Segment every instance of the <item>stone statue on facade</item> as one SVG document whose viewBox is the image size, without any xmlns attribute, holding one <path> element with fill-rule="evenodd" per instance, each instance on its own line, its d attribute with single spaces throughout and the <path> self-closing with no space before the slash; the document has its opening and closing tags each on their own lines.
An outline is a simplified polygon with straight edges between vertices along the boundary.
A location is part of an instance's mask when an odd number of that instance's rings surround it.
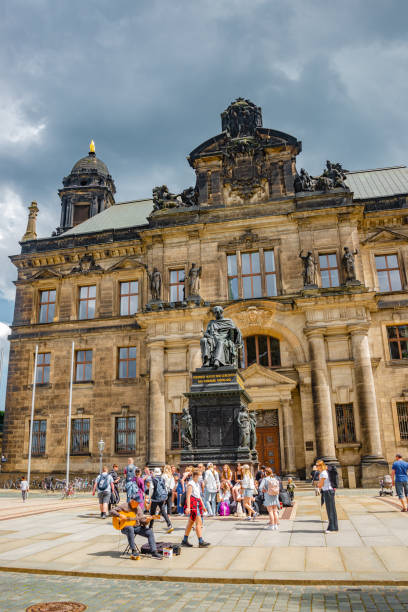
<svg viewBox="0 0 408 612">
<path fill-rule="evenodd" d="M 307 171 L 303 168 L 301 168 L 300 172 L 295 178 L 294 184 L 295 192 L 299 192 L 312 191 L 314 186 L 314 182 Z"/>
<path fill-rule="evenodd" d="M 241 409 L 238 415 L 237 419 L 239 427 L 240 437 L 240 447 L 246 447 L 250 448 L 251 442 L 251 420 L 247 408 L 241 406 Z"/>
<path fill-rule="evenodd" d="M 152 273 L 148 272 L 150 283 L 151 298 L 155 301 L 161 301 L 161 289 L 162 283 L 161 274 L 155 266 Z"/>
<path fill-rule="evenodd" d="M 191 267 L 189 271 L 186 279 L 187 291 L 187 297 L 194 296 L 199 296 L 200 294 L 201 275 L 202 269 L 201 267 L 197 267 L 195 263 L 192 263 Z"/>
<path fill-rule="evenodd" d="M 347 190 L 349 189 L 345 182 L 346 175 L 345 171 L 340 163 L 333 163 L 328 160 L 326 162 L 326 168 L 324 171 L 322 176 L 331 179 L 333 188 L 340 187 Z"/>
<path fill-rule="evenodd" d="M 186 449 L 191 449 L 193 441 L 192 422 L 192 418 L 190 414 L 187 405 L 183 409 L 180 419 L 181 435 L 182 447 Z"/>
<path fill-rule="evenodd" d="M 153 195 L 153 211 L 161 210 L 180 206 L 180 202 L 177 195 L 170 193 L 166 185 L 154 187 L 152 191 Z"/>
<path fill-rule="evenodd" d="M 327 160 L 325 169 L 321 175 L 317 177 L 310 176 L 306 170 L 302 168 L 299 174 L 295 177 L 294 184 L 295 192 L 318 191 L 328 192 L 336 188 L 341 188 L 348 191 L 350 190 L 345 181 L 347 172 L 340 163 L 333 163 Z"/>
<path fill-rule="evenodd" d="M 198 203 L 198 197 L 197 190 L 193 187 L 188 187 L 181 192 L 179 196 L 183 205 L 189 207 L 196 206 Z"/>
<path fill-rule="evenodd" d="M 350 251 L 349 247 L 344 247 L 344 253 L 342 259 L 342 265 L 344 272 L 346 282 L 356 281 L 355 260 L 355 256 L 359 252 L 356 250 L 353 252 Z"/>
<path fill-rule="evenodd" d="M 262 117 L 261 108 L 257 106 L 249 100 L 242 98 L 238 98 L 221 114 L 222 122 L 222 127 L 223 131 L 227 131 L 231 138 L 237 138 L 247 136 L 253 136 L 257 128 L 262 126 Z"/>
<path fill-rule="evenodd" d="M 255 451 L 256 449 L 256 445 L 257 441 L 256 432 L 257 418 L 256 411 L 251 411 L 249 412 L 250 424 L 250 447 L 249 445 L 250 450 Z"/>
<path fill-rule="evenodd" d="M 208 324 L 207 328 L 200 342 L 203 362 L 203 367 L 208 367 L 217 368 L 221 366 L 227 366 L 238 367 L 239 355 L 243 345 L 241 332 L 236 326 L 231 319 L 225 319 L 223 315 L 223 308 L 220 306 L 215 306 L 212 310 L 215 316 L 215 320 L 211 320 Z"/>
<path fill-rule="evenodd" d="M 308 251 L 307 255 L 303 256 L 303 249 L 298 256 L 302 259 L 303 265 L 303 281 L 305 287 L 310 286 L 316 286 L 316 263 L 313 256 L 312 252 Z"/>
</svg>

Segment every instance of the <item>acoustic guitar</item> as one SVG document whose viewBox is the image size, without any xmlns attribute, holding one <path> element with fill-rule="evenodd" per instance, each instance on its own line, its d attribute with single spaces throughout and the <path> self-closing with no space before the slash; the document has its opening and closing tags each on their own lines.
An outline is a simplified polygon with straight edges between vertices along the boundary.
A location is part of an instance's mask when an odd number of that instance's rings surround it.
<svg viewBox="0 0 408 612">
<path fill-rule="evenodd" d="M 136 513 L 132 511 L 126 512 L 121 510 L 120 516 L 116 517 L 116 516 L 112 517 L 112 524 L 115 529 L 120 530 L 128 526 L 135 526 L 137 520 Z M 145 522 L 144 524 L 148 523 L 153 520 L 158 520 L 162 517 L 159 515 L 154 515 L 150 516 L 144 515 Z"/>
</svg>

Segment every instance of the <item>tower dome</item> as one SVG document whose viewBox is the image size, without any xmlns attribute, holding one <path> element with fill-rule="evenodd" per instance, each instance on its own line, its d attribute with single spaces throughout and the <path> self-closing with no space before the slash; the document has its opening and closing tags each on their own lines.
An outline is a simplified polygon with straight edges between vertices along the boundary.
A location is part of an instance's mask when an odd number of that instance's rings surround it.
<svg viewBox="0 0 408 612">
<path fill-rule="evenodd" d="M 62 233 L 115 204 L 114 195 L 116 191 L 114 182 L 105 163 L 96 156 L 94 143 L 92 139 L 88 155 L 82 158 L 75 163 L 69 175 L 63 179 L 63 188 L 58 191 L 61 199 L 61 222 L 57 232 Z"/>
</svg>

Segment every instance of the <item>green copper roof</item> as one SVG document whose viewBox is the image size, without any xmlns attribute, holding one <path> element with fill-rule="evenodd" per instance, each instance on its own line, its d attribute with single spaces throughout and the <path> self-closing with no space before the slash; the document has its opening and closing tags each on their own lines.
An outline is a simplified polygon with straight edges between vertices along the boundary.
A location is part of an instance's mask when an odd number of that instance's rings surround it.
<svg viewBox="0 0 408 612">
<path fill-rule="evenodd" d="M 388 197 L 396 195 L 408 194 L 408 168 L 405 166 L 382 168 L 372 170 L 356 171 L 347 173 L 346 178 L 346 182 L 354 194 L 354 200 Z"/>
<path fill-rule="evenodd" d="M 147 223 L 147 218 L 153 210 L 153 201 L 149 199 L 147 200 L 141 200 L 119 203 L 112 206 L 67 231 L 63 235 L 83 234 L 108 230 L 113 229 L 119 229 L 144 225 Z"/>
</svg>

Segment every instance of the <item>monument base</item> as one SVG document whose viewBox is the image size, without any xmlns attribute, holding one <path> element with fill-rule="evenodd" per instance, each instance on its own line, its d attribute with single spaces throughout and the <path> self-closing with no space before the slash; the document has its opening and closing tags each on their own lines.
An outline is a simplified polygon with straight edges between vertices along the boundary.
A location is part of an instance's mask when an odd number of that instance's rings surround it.
<svg viewBox="0 0 408 612">
<path fill-rule="evenodd" d="M 193 372 L 190 392 L 185 394 L 189 401 L 189 411 L 192 418 L 193 430 L 192 434 L 193 442 L 191 448 L 184 448 L 181 453 L 181 465 L 213 463 L 217 465 L 227 464 L 246 463 L 251 465 L 257 462 L 257 452 L 249 448 L 250 444 L 242 446 L 242 435 L 239 420 L 240 412 L 248 413 L 248 405 L 251 400 L 244 387 L 243 382 L 236 368 L 232 367 L 221 367 L 217 369 L 202 367 Z"/>
</svg>

